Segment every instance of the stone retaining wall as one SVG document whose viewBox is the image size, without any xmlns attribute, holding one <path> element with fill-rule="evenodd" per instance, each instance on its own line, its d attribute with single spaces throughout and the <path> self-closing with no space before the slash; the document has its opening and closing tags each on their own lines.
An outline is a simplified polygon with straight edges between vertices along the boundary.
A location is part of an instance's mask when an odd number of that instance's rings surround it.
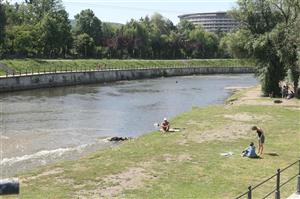
<svg viewBox="0 0 300 199">
<path fill-rule="evenodd" d="M 207 74 L 230 74 L 253 73 L 255 68 L 251 67 L 198 67 L 190 68 L 161 68 L 145 69 L 123 70 L 96 71 L 76 72 L 54 73 L 42 74 L 38 74 L 0 78 L 0 92 L 4 92 L 22 90 L 41 88 L 52 87 L 75 85 L 84 84 L 99 83 L 120 81 L 125 80 L 131 80 L 151 78 L 161 77 L 180 76 L 194 75 Z"/>
</svg>

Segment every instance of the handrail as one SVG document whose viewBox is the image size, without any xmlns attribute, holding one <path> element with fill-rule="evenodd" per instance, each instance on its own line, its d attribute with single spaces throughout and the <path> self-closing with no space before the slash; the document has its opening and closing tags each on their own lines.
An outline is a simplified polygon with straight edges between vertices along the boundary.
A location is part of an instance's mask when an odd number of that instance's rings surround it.
<svg viewBox="0 0 300 199">
<path fill-rule="evenodd" d="M 274 174 L 274 175 L 265 180 L 252 188 L 252 190 L 256 189 L 258 187 L 267 182 L 276 176 L 278 175 L 276 174 Z"/>
<path fill-rule="evenodd" d="M 272 194 L 275 193 L 275 199 L 280 199 L 280 188 L 284 186 L 298 176 L 298 180 L 297 191 L 300 195 L 300 159 L 292 163 L 283 169 L 282 170 L 278 169 L 276 174 L 275 174 L 253 187 L 249 186 L 247 191 L 243 193 L 234 199 L 239 199 L 243 197 L 244 196 L 248 195 L 248 199 L 252 199 L 252 191 L 259 187 L 265 183 L 276 177 L 276 188 L 261 198 L 263 198 L 264 199 L 268 197 Z M 280 183 L 280 177 L 281 173 L 282 173 L 296 164 L 299 163 L 299 170 L 296 174 L 291 177 L 286 181 L 284 183 Z"/>
<path fill-rule="evenodd" d="M 4 76 L 0 77 L 1 78 L 14 77 L 27 76 L 43 74 L 47 74 L 66 73 L 71 73 L 86 72 L 91 71 L 89 72 L 96 71 L 106 71 L 127 70 L 137 70 L 158 69 L 166 69 L 187 68 L 203 68 L 206 66 L 199 66 L 183 65 L 181 66 L 177 65 L 169 66 L 165 66 L 159 67 L 155 65 L 156 66 L 139 66 L 131 67 L 129 68 L 125 66 L 117 67 L 106 66 L 104 67 L 93 67 L 87 66 L 89 67 L 83 66 L 85 67 L 76 67 L 78 66 L 70 67 L 66 66 L 64 67 L 60 66 L 52 67 L 51 66 L 47 68 L 45 67 L 42 68 L 38 67 L 35 71 L 32 67 L 32 69 L 26 69 L 15 71 L 11 74 L 6 73 Z M 248 66 L 239 66 L 241 67 L 235 66 L 225 66 L 223 67 L 234 68 L 241 68 L 239 67 L 246 68 L 252 68 L 254 67 Z M 218 68 L 221 66 L 214 66 Z M 213 66 L 209 66 L 207 67 L 211 67 Z"/>
</svg>

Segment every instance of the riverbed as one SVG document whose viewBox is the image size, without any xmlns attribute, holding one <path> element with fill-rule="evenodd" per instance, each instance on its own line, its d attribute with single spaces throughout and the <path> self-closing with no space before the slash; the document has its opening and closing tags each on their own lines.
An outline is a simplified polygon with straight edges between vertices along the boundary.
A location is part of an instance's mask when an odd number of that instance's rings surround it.
<svg viewBox="0 0 300 199">
<path fill-rule="evenodd" d="M 76 159 L 93 151 L 113 146 L 116 144 L 107 141 L 108 137 L 117 136 L 136 137 L 151 131 L 157 130 L 153 124 L 161 122 L 164 117 L 171 118 L 178 114 L 189 110 L 194 106 L 204 106 L 222 104 L 231 93 L 228 87 L 243 87 L 254 86 L 259 82 L 253 75 L 217 75 L 176 77 L 140 80 L 136 81 L 125 81 L 107 84 L 97 84 L 26 91 L 0 94 L 0 124 L 1 130 L 0 145 L 1 151 L 0 170 L 2 178 L 15 175 L 19 172 L 64 159 Z"/>
</svg>

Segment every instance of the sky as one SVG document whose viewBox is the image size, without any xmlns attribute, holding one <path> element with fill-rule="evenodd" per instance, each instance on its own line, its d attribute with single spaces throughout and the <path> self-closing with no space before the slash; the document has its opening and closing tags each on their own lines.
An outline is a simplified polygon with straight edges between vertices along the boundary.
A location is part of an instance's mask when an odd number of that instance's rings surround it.
<svg viewBox="0 0 300 199">
<path fill-rule="evenodd" d="M 102 21 L 107 22 L 115 22 L 124 24 L 131 19 L 139 19 L 146 16 L 146 15 L 151 16 L 153 13 L 157 12 L 161 14 L 165 17 L 169 19 L 176 25 L 179 21 L 178 15 L 201 12 L 205 12 L 226 11 L 236 6 L 236 0 L 62 0 L 63 3 L 66 9 L 69 14 L 69 19 L 74 19 L 74 16 L 84 9 L 92 9 L 97 17 Z M 14 0 L 14 2 L 22 2 L 22 0 Z"/>
</svg>

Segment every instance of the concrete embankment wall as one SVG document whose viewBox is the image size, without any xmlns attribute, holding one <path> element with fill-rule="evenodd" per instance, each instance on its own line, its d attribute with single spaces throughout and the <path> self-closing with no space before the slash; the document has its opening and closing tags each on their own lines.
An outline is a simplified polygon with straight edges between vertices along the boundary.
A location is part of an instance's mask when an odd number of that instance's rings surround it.
<svg viewBox="0 0 300 199">
<path fill-rule="evenodd" d="M 99 83 L 119 81 L 124 80 L 130 80 L 152 78 L 160 77 L 179 76 L 193 75 L 208 74 L 232 74 L 249 73 L 253 73 L 254 71 L 253 67 L 197 67 L 193 68 L 162 68 L 126 70 L 95 71 L 77 72 L 54 73 L 42 74 L 38 74 L 0 78 L 0 92 L 4 92 L 22 90 L 41 88 L 52 87 L 75 85 L 84 84 Z"/>
</svg>

